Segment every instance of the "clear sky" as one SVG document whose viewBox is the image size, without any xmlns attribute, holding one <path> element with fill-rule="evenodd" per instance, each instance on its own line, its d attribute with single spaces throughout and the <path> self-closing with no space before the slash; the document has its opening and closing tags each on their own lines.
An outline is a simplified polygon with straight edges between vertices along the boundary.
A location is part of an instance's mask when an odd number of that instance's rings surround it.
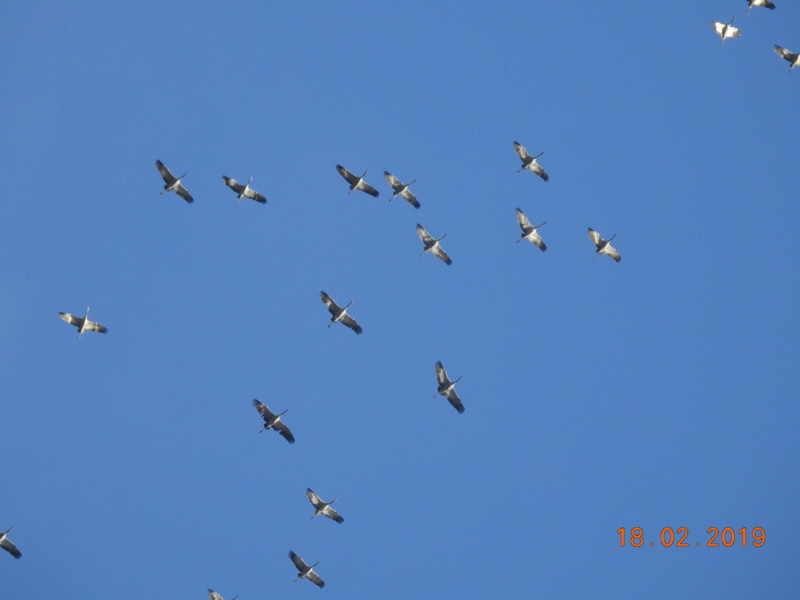
<svg viewBox="0 0 800 600">
<path fill-rule="evenodd" d="M 2 188 L 0 238 L 3 371 L 0 524 L 23 553 L 20 561 L 0 552 L 0 597 L 7 600 L 203 599 L 211 587 L 227 598 L 556 598 L 796 598 L 800 584 L 798 297 L 800 195 L 800 74 L 772 51 L 774 43 L 800 52 L 800 6 L 787 0 L 747 13 L 745 0 L 614 3 L 576 2 L 139 2 L 7 2 L 0 25 Z M 253 398 L 284 414 L 297 443 L 262 429 Z M 443 361 L 467 409 L 460 415 L 436 391 L 434 362 Z M 330 323 L 320 289 L 351 309 L 364 334 Z M 78 333 L 58 318 L 59 310 L 83 315 L 87 305 L 109 334 Z M 163 190 L 155 159 L 182 175 L 194 204 Z M 443 241 L 453 266 L 421 253 L 417 222 Z M 391 198 L 384 169 L 413 184 L 421 209 Z M 517 206 L 541 229 L 548 251 L 518 240 Z M 523 143 L 550 174 L 549 183 L 520 168 L 512 142 Z M 318 568 L 326 589 L 295 579 L 290 549 Z M 306 487 L 335 502 L 344 524 L 313 515 Z M 366 175 L 381 197 L 349 191 L 335 164 Z M 237 201 L 220 176 L 251 182 L 269 202 Z M 623 261 L 595 255 L 587 226 L 613 239 Z M 709 23 L 735 16 L 742 37 L 721 42 Z M 686 547 L 661 545 L 664 527 L 687 528 Z M 735 544 L 708 547 L 711 527 L 734 529 Z M 767 534 L 763 547 L 753 547 L 750 532 L 760 526 Z M 645 530 L 641 548 L 629 545 L 633 527 Z"/>
</svg>

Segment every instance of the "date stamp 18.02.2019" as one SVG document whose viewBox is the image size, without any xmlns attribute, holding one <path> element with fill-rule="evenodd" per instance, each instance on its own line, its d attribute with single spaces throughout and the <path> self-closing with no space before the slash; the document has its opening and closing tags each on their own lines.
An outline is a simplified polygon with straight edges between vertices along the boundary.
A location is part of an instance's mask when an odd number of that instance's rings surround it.
<svg viewBox="0 0 800 600">
<path fill-rule="evenodd" d="M 663 527 L 660 533 L 659 544 L 665 547 L 686 547 L 703 545 L 709 547 L 732 547 L 738 543 L 742 546 L 751 546 L 760 547 L 764 545 L 766 538 L 764 528 L 756 527 L 749 530 L 745 527 L 735 530 L 729 526 L 722 529 L 715 527 L 708 528 L 707 535 L 702 542 L 689 539 L 689 530 L 685 527 L 680 527 L 675 530 L 669 527 Z M 620 546 L 627 546 L 640 547 L 644 545 L 655 546 L 658 542 L 645 540 L 644 530 L 640 527 L 635 527 L 629 530 L 623 527 L 616 532 L 620 537 Z"/>
</svg>

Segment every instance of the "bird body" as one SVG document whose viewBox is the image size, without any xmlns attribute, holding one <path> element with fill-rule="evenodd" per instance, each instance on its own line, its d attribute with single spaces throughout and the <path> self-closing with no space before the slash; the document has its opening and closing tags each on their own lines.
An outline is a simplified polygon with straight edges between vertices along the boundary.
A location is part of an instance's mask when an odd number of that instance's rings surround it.
<svg viewBox="0 0 800 600">
<path fill-rule="evenodd" d="M 774 50 L 777 54 L 786 60 L 790 63 L 789 72 L 790 74 L 794 67 L 800 65 L 800 53 L 793 53 L 788 50 L 777 45 L 775 45 Z"/>
<path fill-rule="evenodd" d="M 315 509 L 315 514 L 310 518 L 313 518 L 321 514 L 330 518 L 340 524 L 345 520 L 330 506 L 337 498 L 328 503 L 324 502 L 320 497 L 309 488 L 307 488 L 307 496 Z"/>
<path fill-rule="evenodd" d="M 442 364 L 443 363 L 437 361 L 435 365 L 436 373 L 438 384 L 437 393 L 446 397 L 450 403 L 459 413 L 463 413 L 465 409 L 455 390 L 455 385 L 463 376 L 453 381 L 449 380 L 447 373 Z"/>
<path fill-rule="evenodd" d="M 351 329 L 357 334 L 360 335 L 363 331 L 360 325 L 351 316 L 347 314 L 347 309 L 352 303 L 352 301 L 343 307 L 339 307 L 332 297 L 331 297 L 321 290 L 320 295 L 321 300 L 325 303 L 331 315 L 331 322 L 328 327 L 337 322 L 340 322 Z"/>
<path fill-rule="evenodd" d="M 374 197 L 378 197 L 379 193 L 376 189 L 364 181 L 364 178 L 368 171 L 365 171 L 363 175 L 359 177 L 340 165 L 336 165 L 336 169 L 339 173 L 350 185 L 350 191 L 348 194 L 357 189 L 358 189 Z"/>
<path fill-rule="evenodd" d="M 740 31 L 738 28 L 731 26 L 735 18 L 734 16 L 728 23 L 724 23 L 713 21 L 711 23 L 717 34 L 721 37 L 723 46 L 726 38 L 740 37 Z"/>
<path fill-rule="evenodd" d="M 403 198 L 416 208 L 419 209 L 420 205 L 413 193 L 410 191 L 409 186 L 415 182 L 416 180 L 404 185 L 399 179 L 387 171 L 384 171 L 384 177 L 394 190 L 394 193 L 390 201 L 399 195 L 399 196 Z"/>
<path fill-rule="evenodd" d="M 223 175 L 222 178 L 223 182 L 230 188 L 236 192 L 238 197 L 237 203 L 244 197 L 248 198 L 260 203 L 265 204 L 267 201 L 263 195 L 249 187 L 252 177 L 248 180 L 247 184 L 242 184 L 237 181 L 236 180 Z"/>
<path fill-rule="evenodd" d="M 540 227 L 547 223 L 546 221 L 537 226 L 532 226 L 525 214 L 517 207 L 516 212 L 517 219 L 523 232 L 520 239 L 517 240 L 517 243 L 523 239 L 527 239 L 542 251 L 546 251 L 547 247 L 543 240 L 540 236 L 537 231 Z"/>
<path fill-rule="evenodd" d="M 751 7 L 757 7 L 761 6 L 772 10 L 775 9 L 775 4 L 769 0 L 746 0 L 748 3 L 748 9 L 747 14 L 750 14 Z"/>
<path fill-rule="evenodd" d="M 264 430 L 270 429 L 270 428 L 275 430 L 291 444 L 295 443 L 295 439 L 288 426 L 285 425 L 281 420 L 281 416 L 286 413 L 288 409 L 279 414 L 272 413 L 267 406 L 256 399 L 254 399 L 252 403 L 264 420 Z"/>
<path fill-rule="evenodd" d="M 288 555 L 299 572 L 295 582 L 304 577 L 322 589 L 325 585 L 325 583 L 321 578 L 312 568 L 320 563 L 318 562 L 313 565 L 309 566 L 304 562 L 302 558 L 292 551 L 290 551 Z"/>
<path fill-rule="evenodd" d="M 192 203 L 194 200 L 185 187 L 181 184 L 181 180 L 189 173 L 187 172 L 180 177 L 176 178 L 164 164 L 160 160 L 156 160 L 155 164 L 165 182 L 164 189 L 161 193 L 172 191 L 182 198 L 188 203 Z"/>
<path fill-rule="evenodd" d="M 420 255 L 420 256 L 428 251 L 448 265 L 452 265 L 452 261 L 440 245 L 440 241 L 445 238 L 447 234 L 435 240 L 420 224 L 416 224 L 416 230 L 419 237 L 424 244 L 424 251 Z"/>
<path fill-rule="evenodd" d="M 599 233 L 588 227 L 588 234 L 590 238 L 597 247 L 595 258 L 598 254 L 603 253 L 609 256 L 617 262 L 621 261 L 621 257 L 617 250 L 610 245 L 610 241 L 616 237 L 616 232 L 612 237 L 607 240 L 603 239 Z"/>
<path fill-rule="evenodd" d="M 88 319 L 89 308 L 87 305 L 85 316 L 82 318 L 69 313 L 59 312 L 59 317 L 63 320 L 78 328 L 78 339 L 84 331 L 95 331 L 104 334 L 108 332 L 107 328 L 99 324 Z"/>
<path fill-rule="evenodd" d="M 542 167 L 538 164 L 536 159 L 543 155 L 544 151 L 534 157 L 529 154 L 525 147 L 515 141 L 513 144 L 518 155 L 522 162 L 522 165 L 518 172 L 522 170 L 526 169 L 537 175 L 545 181 L 549 181 L 549 176 Z"/>
<path fill-rule="evenodd" d="M 14 527 L 10 527 L 6 532 L 0 532 L 0 547 L 1 547 L 8 552 L 15 558 L 17 559 L 21 558 L 21 553 L 13 543 L 8 539 L 7 535 Z"/>
</svg>

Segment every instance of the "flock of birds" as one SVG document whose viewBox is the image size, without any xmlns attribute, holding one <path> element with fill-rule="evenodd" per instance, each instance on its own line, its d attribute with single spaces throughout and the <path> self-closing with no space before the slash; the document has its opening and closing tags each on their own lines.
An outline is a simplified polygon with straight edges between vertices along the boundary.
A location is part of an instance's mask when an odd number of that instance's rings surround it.
<svg viewBox="0 0 800 600">
<path fill-rule="evenodd" d="M 276 414 L 265 404 L 254 398 L 252 404 L 263 420 L 263 427 L 260 431 L 272 429 L 292 445 L 295 441 L 294 434 L 282 418 L 288 409 Z M 459 414 L 466 409 L 454 388 L 463 375 L 452 381 L 440 360 L 434 364 L 437 383 L 437 395 L 443 395 Z M 328 327 L 338 322 L 360 335 L 363 330 L 356 320 L 347 312 L 353 301 L 341 307 L 327 292 L 321 291 L 320 298 L 331 315 Z M 193 203 L 194 199 L 182 182 L 189 172 L 177 177 L 159 160 L 155 164 L 164 182 L 162 193 L 173 192 L 188 203 Z M 447 234 L 435 239 L 422 225 L 416 224 L 416 231 L 424 246 L 421 254 L 430 253 L 451 266 L 452 261 L 440 244 Z M 78 329 L 78 339 L 84 332 L 91 331 L 106 334 L 108 328 L 88 318 L 89 310 L 88 305 L 83 317 L 61 311 L 58 317 Z M 526 239 L 543 251 L 548 249 L 538 231 L 546 222 L 533 226 L 523 212 L 517 207 L 516 216 L 522 233 L 517 242 Z M 515 141 L 513 146 L 521 162 L 519 171 L 529 170 L 546 182 L 550 177 L 537 161 L 545 152 L 532 157 L 523 146 Z M 420 209 L 420 203 L 409 188 L 416 180 L 404 184 L 394 175 L 385 170 L 384 177 L 393 190 L 392 198 L 401 197 L 416 209 Z M 336 169 L 349 185 L 349 193 L 358 190 L 377 198 L 380 192 L 364 180 L 368 171 L 359 177 L 340 165 L 336 165 Z M 290 551 L 288 555 L 298 572 L 295 581 L 305 578 L 321 588 L 325 586 L 325 582 L 313 569 L 319 562 L 309 566 L 296 552 Z M 245 185 L 229 177 L 222 176 L 223 183 L 237 194 L 237 203 L 244 197 L 263 204 L 267 202 L 266 197 L 250 187 L 252 176 Z M 336 499 L 326 502 L 309 487 L 305 492 L 314 509 L 314 516 L 323 515 L 340 524 L 345 520 L 330 506 Z M 619 263 L 621 255 L 609 244 L 616 234 L 607 240 L 590 227 L 587 233 L 596 247 L 595 255 L 606 254 Z M 8 538 L 7 531 L 0 535 L 0 546 L 18 559 L 22 554 Z M 207 589 L 210 600 L 225 600 L 215 590 Z"/>
<path fill-rule="evenodd" d="M 735 19 L 734 15 L 729 22 L 725 23 L 714 21 L 711 22 L 712 26 L 721 39 L 723 46 L 726 39 L 733 38 L 742 36 L 740 30 L 732 25 Z M 800 65 L 800 53 L 794 53 L 785 48 L 778 45 L 774 45 L 774 51 L 782 58 L 786 60 L 790 63 L 789 74 L 794 67 Z M 773 10 L 777 7 L 771 0 L 746 0 L 748 4 L 748 16 L 753 7 L 764 7 Z"/>
<path fill-rule="evenodd" d="M 289 427 L 282 421 L 282 417 L 288 410 L 275 414 L 263 403 L 254 398 L 252 404 L 263 420 L 263 431 L 272 429 L 292 445 L 296 439 Z M 463 376 L 451 381 L 441 361 L 436 361 L 435 368 L 437 383 L 437 394 L 445 397 L 458 413 L 463 413 L 465 408 L 455 389 L 455 385 Z M 338 322 L 360 335 L 363 329 L 347 311 L 353 301 L 342 307 L 329 295 L 321 290 L 320 297 L 331 315 L 328 327 Z M 188 203 L 193 203 L 194 199 L 182 182 L 188 172 L 177 178 L 159 159 L 155 164 L 164 182 L 162 194 L 172 191 Z M 517 241 L 527 240 L 544 252 L 547 246 L 538 231 L 547 221 L 534 226 L 520 208 L 516 208 L 516 217 L 523 234 Z M 416 224 L 416 231 L 424 246 L 422 254 L 431 253 L 447 265 L 453 262 L 440 244 L 447 234 L 435 239 L 422 225 Z M 527 170 L 547 182 L 550 176 L 537 161 L 545 152 L 533 156 L 515 140 L 513 146 L 521 162 L 518 172 Z M 421 205 L 409 187 L 417 180 L 405 183 L 388 171 L 384 171 L 384 178 L 393 190 L 391 201 L 399 196 L 418 210 Z M 86 330 L 106 334 L 108 328 L 88 318 L 89 309 L 88 305 L 83 317 L 61 311 L 58 317 L 77 328 L 79 338 Z M 357 189 L 376 198 L 380 192 L 364 180 L 368 170 L 359 177 L 341 165 L 336 165 L 336 170 L 349 185 L 348 195 Z M 265 205 L 267 197 L 250 187 L 252 177 L 244 184 L 226 176 L 222 176 L 223 183 L 237 194 L 237 203 L 244 197 Z M 345 521 L 331 506 L 336 498 L 327 503 L 309 487 L 305 492 L 314 509 L 312 519 L 319 515 L 325 516 L 340 524 Z M 305 578 L 321 588 L 325 586 L 325 581 L 313 570 L 319 563 L 308 565 L 296 552 L 290 551 L 288 555 L 298 572 L 295 581 Z M 594 229 L 588 228 L 588 236 L 596 247 L 595 256 L 605 254 L 618 263 L 621 259 L 620 253 L 610 244 L 617 234 L 606 240 Z M 726 23 L 711 21 L 724 46 L 725 39 L 740 37 L 740 30 L 732 25 L 735 17 Z M 789 72 L 800 63 L 800 55 L 775 44 L 775 52 L 790 63 Z M 22 554 L 8 537 L 9 530 L 0 533 L 0 546 L 17 559 Z M 746 0 L 748 4 L 747 15 L 754 6 L 775 9 L 775 4 L 769 0 Z M 220 594 L 208 588 L 210 600 L 224 600 Z"/>
</svg>

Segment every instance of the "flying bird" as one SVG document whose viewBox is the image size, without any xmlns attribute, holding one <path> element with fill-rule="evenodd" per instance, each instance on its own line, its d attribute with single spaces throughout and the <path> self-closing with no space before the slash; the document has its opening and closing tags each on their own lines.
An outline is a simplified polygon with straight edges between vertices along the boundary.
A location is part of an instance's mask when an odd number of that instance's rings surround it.
<svg viewBox="0 0 800 600">
<path fill-rule="evenodd" d="M 281 416 L 286 413 L 288 409 L 277 415 L 271 412 L 267 406 L 256 399 L 254 399 L 252 403 L 253 405 L 260 414 L 265 422 L 264 426 L 264 430 L 270 429 L 270 428 L 275 430 L 291 444 L 295 443 L 295 439 L 290 430 L 281 420 Z"/>
<path fill-rule="evenodd" d="M 211 600 L 224 600 L 224 598 L 218 593 L 213 590 L 209 589 L 208 588 L 207 592 Z M 236 600 L 238 597 L 238 595 L 231 599 L 232 600 Z"/>
<path fill-rule="evenodd" d="M 769 0 L 746 0 L 748 3 L 748 9 L 747 14 L 749 15 L 752 7 L 762 6 L 769 9 L 775 9 L 775 4 Z"/>
<path fill-rule="evenodd" d="M 520 239 L 516 240 L 518 244 L 523 239 L 527 239 L 543 251 L 547 251 L 547 246 L 536 230 L 548 222 L 546 221 L 537 226 L 532 226 L 525 214 L 518 208 L 516 208 L 516 214 L 518 222 L 523 232 Z"/>
<path fill-rule="evenodd" d="M 313 565 L 309 566 L 304 562 L 302 558 L 292 551 L 290 551 L 288 555 L 299 572 L 295 582 L 302 578 L 306 578 L 320 588 L 324 587 L 325 583 L 317 573 L 313 569 L 313 567 L 318 565 L 319 561 Z"/>
<path fill-rule="evenodd" d="M 609 256 L 617 262 L 621 261 L 621 257 L 617 250 L 610 245 L 610 243 L 616 236 L 616 232 L 612 237 L 607 240 L 603 239 L 599 233 L 588 227 L 588 234 L 591 239 L 597 248 L 595 258 L 598 254 L 603 253 Z"/>
<path fill-rule="evenodd" d="M 17 548 L 7 537 L 8 532 L 10 532 L 13 527 L 10 527 L 6 532 L 0 532 L 0 547 L 1 547 L 8 552 L 17 559 L 21 558 L 21 553 Z"/>
<path fill-rule="evenodd" d="M 350 185 L 350 194 L 354 189 L 359 189 L 375 197 L 379 197 L 379 192 L 373 187 L 364 181 L 364 177 L 368 171 L 365 171 L 363 175 L 359 177 L 340 165 L 336 165 L 336 169 L 339 173 Z"/>
<path fill-rule="evenodd" d="M 223 182 L 230 188 L 236 192 L 238 196 L 237 203 L 244 197 L 248 198 L 260 203 L 264 204 L 268 201 L 262 194 L 250 188 L 249 184 L 252 180 L 251 176 L 247 183 L 248 184 L 242 184 L 237 181 L 236 180 L 223 175 L 222 178 Z"/>
<path fill-rule="evenodd" d="M 791 73 L 792 69 L 796 66 L 800 65 L 800 53 L 793 53 L 788 50 L 777 45 L 774 45 L 774 50 L 777 54 L 789 62 L 790 62 L 789 73 Z"/>
<path fill-rule="evenodd" d="M 452 265 L 452 261 L 444 250 L 440 247 L 440 241 L 445 238 L 447 234 L 435 240 L 420 224 L 416 224 L 416 230 L 418 235 L 425 246 L 423 252 L 420 256 L 426 252 L 430 252 L 448 265 Z"/>
<path fill-rule="evenodd" d="M 96 331 L 104 334 L 108 332 L 107 328 L 99 324 L 88 319 L 89 308 L 87 305 L 85 316 L 82 318 L 72 314 L 63 312 L 59 312 L 59 317 L 68 323 L 77 327 L 78 329 L 78 339 L 84 331 Z"/>
<path fill-rule="evenodd" d="M 537 163 L 536 159 L 543 155 L 544 151 L 534 157 L 529 154 L 525 147 L 515 141 L 514 141 L 513 145 L 519 157 L 522 161 L 522 165 L 518 172 L 522 170 L 526 169 L 537 175 L 545 181 L 549 181 L 549 176 L 541 166 Z"/>
<path fill-rule="evenodd" d="M 307 488 L 307 496 L 315 509 L 315 514 L 310 518 L 312 519 L 321 514 L 330 518 L 340 524 L 345 520 L 333 509 L 329 506 L 338 499 L 334 498 L 330 503 L 325 502 L 314 492 L 309 488 Z"/>
<path fill-rule="evenodd" d="M 331 318 L 331 322 L 328 327 L 337 322 L 340 322 L 354 331 L 355 333 L 360 335 L 363 331 L 360 325 L 346 312 L 348 307 L 352 305 L 353 301 L 352 301 L 343 307 L 339 307 L 333 299 L 323 291 L 320 291 L 320 299 L 325 303 L 332 316 Z"/>
<path fill-rule="evenodd" d="M 185 187 L 181 184 L 181 180 L 189 173 L 187 172 L 180 176 L 182 177 L 175 178 L 170 171 L 160 160 L 156 160 L 155 164 L 165 182 L 164 189 L 161 193 L 173 191 L 188 203 L 192 203 L 194 200 Z"/>
<path fill-rule="evenodd" d="M 446 397 L 450 403 L 459 413 L 463 413 L 465 409 L 455 390 L 455 384 L 464 377 L 462 375 L 454 381 L 449 380 L 448 376 L 441 362 L 437 361 L 435 365 L 438 386 L 437 393 Z M 433 396 L 435 399 L 436 395 Z"/>
<path fill-rule="evenodd" d="M 403 184 L 399 179 L 387 171 L 384 171 L 384 177 L 394 190 L 394 193 L 390 201 L 399 195 L 416 208 L 419 209 L 420 205 L 416 198 L 409 188 L 410 185 L 416 182 L 416 179 L 407 184 Z"/>
<path fill-rule="evenodd" d="M 738 28 L 732 26 L 735 16 L 727 23 L 722 23 L 714 21 L 711 22 L 713 27 L 717 34 L 721 37 L 723 46 L 726 38 L 740 37 L 740 32 Z"/>
</svg>

